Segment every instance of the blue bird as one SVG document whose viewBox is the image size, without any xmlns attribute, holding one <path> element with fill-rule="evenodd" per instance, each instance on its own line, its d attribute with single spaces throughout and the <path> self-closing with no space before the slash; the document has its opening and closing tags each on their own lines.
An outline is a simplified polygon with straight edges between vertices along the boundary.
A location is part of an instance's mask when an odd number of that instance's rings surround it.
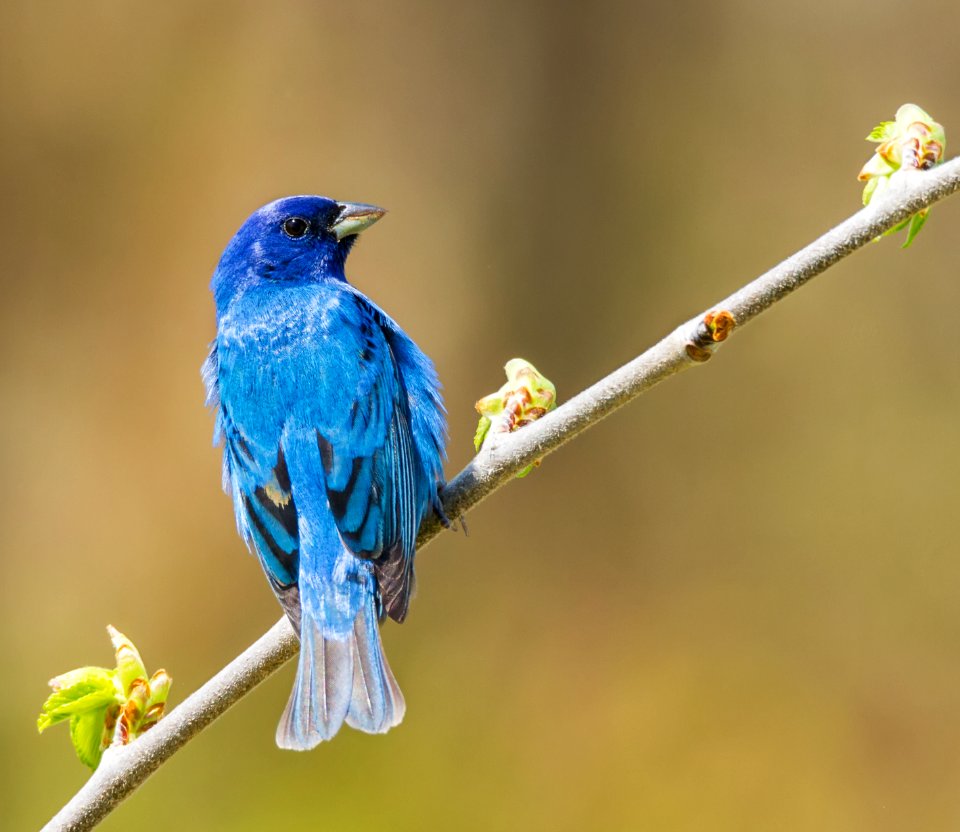
<svg viewBox="0 0 960 832">
<path fill-rule="evenodd" d="M 210 283 L 216 306 L 217 333 L 203 368 L 208 404 L 216 410 L 214 444 L 223 443 L 223 487 L 232 496 L 239 533 L 253 550 L 302 643 L 296 681 L 276 734 L 279 747 L 304 751 L 333 736 L 344 723 L 368 733 L 383 733 L 402 721 L 406 704 L 382 650 L 378 624 L 387 616 L 401 623 L 407 614 L 414 578 L 415 540 L 420 523 L 431 509 L 445 522 L 439 500 L 446 430 L 444 409 L 433 364 L 391 318 L 345 280 L 344 263 L 359 234 L 385 213 L 371 205 L 341 203 L 319 196 L 294 196 L 272 202 L 251 215 L 226 247 Z"/>
</svg>

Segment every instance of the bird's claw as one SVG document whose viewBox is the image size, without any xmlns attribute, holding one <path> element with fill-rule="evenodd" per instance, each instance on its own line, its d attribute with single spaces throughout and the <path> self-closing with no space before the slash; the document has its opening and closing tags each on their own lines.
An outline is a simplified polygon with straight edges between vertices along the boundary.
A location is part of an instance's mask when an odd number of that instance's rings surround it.
<svg viewBox="0 0 960 832">
<path fill-rule="evenodd" d="M 450 530 L 453 524 L 447 515 L 444 509 L 441 497 L 443 486 L 438 484 L 434 498 L 432 502 L 432 507 L 434 512 L 444 529 Z"/>
</svg>

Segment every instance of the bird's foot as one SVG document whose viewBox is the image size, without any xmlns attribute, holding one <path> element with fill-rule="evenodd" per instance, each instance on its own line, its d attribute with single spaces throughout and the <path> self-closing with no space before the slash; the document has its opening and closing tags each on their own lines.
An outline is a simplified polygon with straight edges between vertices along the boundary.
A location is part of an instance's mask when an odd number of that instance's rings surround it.
<svg viewBox="0 0 960 832">
<path fill-rule="evenodd" d="M 438 485 L 432 503 L 432 508 L 439 521 L 444 528 L 448 530 L 453 526 L 444 509 L 441 497 L 442 485 Z"/>
</svg>

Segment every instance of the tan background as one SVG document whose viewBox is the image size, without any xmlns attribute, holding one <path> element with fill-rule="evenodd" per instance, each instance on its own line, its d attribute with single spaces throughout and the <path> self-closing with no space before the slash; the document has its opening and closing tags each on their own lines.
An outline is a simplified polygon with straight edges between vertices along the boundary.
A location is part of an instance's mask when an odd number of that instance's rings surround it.
<svg viewBox="0 0 960 832">
<path fill-rule="evenodd" d="M 450 474 L 470 458 L 474 400 L 501 384 L 501 364 L 514 354 L 532 359 L 567 397 L 857 209 L 868 129 L 914 99 L 960 137 L 956 2 L 739 2 L 715 3 L 5 3 L 0 11 L 0 608 L 2 685 L 0 826 L 35 829 L 85 781 L 62 728 L 38 738 L 33 724 L 50 675 L 84 663 L 109 662 L 108 621 L 135 639 L 149 666 L 169 669 L 177 702 L 268 627 L 279 610 L 234 530 L 197 371 L 214 328 L 207 282 L 222 248 L 249 211 L 282 194 L 313 191 L 390 208 L 350 260 L 352 279 L 395 316 L 437 362 L 451 416 Z M 278 752 L 272 737 L 293 676 L 288 667 L 167 764 L 103 829 L 416 829 L 941 830 L 960 824 L 960 594 L 957 326 L 960 199 L 938 207 L 911 252 L 891 240 L 867 248 L 743 332 L 708 367 L 671 381 L 553 457 L 529 479 L 503 490 L 470 516 L 470 536 L 446 535 L 421 555 L 419 594 L 407 625 L 386 627 L 387 650 L 410 703 L 404 726 L 383 739 L 348 732 L 307 756 Z"/>
</svg>

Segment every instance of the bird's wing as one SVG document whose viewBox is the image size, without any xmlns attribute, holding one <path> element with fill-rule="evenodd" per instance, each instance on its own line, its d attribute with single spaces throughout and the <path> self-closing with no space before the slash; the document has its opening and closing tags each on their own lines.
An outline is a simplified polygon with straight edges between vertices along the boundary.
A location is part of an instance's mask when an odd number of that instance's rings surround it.
<svg viewBox="0 0 960 832">
<path fill-rule="evenodd" d="M 289 607 L 286 597 L 297 582 L 299 567 L 299 541 L 297 513 L 282 451 L 278 451 L 275 464 L 269 475 L 240 476 L 238 484 L 248 529 L 249 539 L 253 542 L 267 576 L 285 608 Z M 300 599 L 290 599 L 295 610 L 286 609 L 296 622 Z"/>
<path fill-rule="evenodd" d="M 393 320 L 378 307 L 374 307 L 379 317 L 394 357 L 399 368 L 407 400 L 410 428 L 429 494 L 428 498 L 439 516 L 443 518 L 443 510 L 439 500 L 439 491 L 444 483 L 442 464 L 445 457 L 446 433 L 446 413 L 440 392 L 440 385 L 433 363 Z"/>
<path fill-rule="evenodd" d="M 416 533 L 429 496 L 412 431 L 407 391 L 381 313 L 361 295 L 345 291 L 339 311 L 345 316 L 338 336 L 340 355 L 334 356 L 326 349 L 327 358 L 320 367 L 326 388 L 333 383 L 353 397 L 349 405 L 333 413 L 327 404 L 331 396 L 309 397 L 320 404 L 311 423 L 315 426 L 328 502 L 342 540 L 356 556 L 373 560 L 383 612 L 396 620 L 403 620 L 407 611 L 413 575 L 412 566 Z"/>
<path fill-rule="evenodd" d="M 253 547 L 274 590 L 295 627 L 299 628 L 300 608 L 297 585 L 299 566 L 299 540 L 297 515 L 285 458 L 280 448 L 259 448 L 252 438 L 245 435 L 234 420 L 227 403 L 221 401 L 217 379 L 219 370 L 216 341 L 202 370 L 208 393 L 207 405 L 216 408 L 215 443 L 224 442 L 223 479 L 224 488 L 233 498 L 238 529 L 244 540 Z"/>
</svg>

